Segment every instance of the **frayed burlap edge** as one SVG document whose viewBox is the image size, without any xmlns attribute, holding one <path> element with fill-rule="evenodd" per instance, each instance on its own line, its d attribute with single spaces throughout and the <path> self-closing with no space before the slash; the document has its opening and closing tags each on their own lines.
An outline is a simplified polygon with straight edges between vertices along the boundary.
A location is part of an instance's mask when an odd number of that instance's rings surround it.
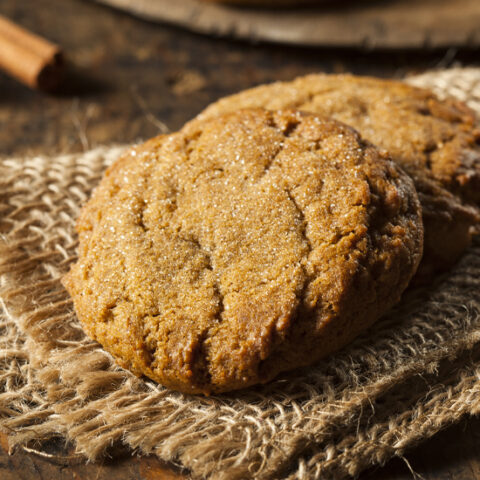
<svg viewBox="0 0 480 480">
<path fill-rule="evenodd" d="M 426 290 L 409 292 L 398 308 L 348 348 L 314 368 L 287 374 L 271 384 L 228 396 L 205 398 L 182 395 L 136 377 L 116 366 L 109 355 L 85 337 L 73 312 L 71 303 L 59 280 L 75 259 L 76 243 L 73 227 L 80 205 L 85 201 L 107 165 L 119 157 L 123 147 L 111 147 L 63 157 L 4 160 L 0 169 L 0 228 L 1 318 L 0 403 L 1 425 L 9 434 L 11 448 L 60 437 L 72 442 L 79 453 L 94 461 L 119 441 L 142 453 L 151 453 L 189 469 L 195 477 L 225 478 L 340 478 L 358 473 L 367 466 L 385 461 L 461 417 L 479 412 L 480 365 L 474 347 L 480 339 L 480 246 L 474 246 L 449 275 Z M 441 95 L 449 92 L 465 98 L 473 108 L 479 108 L 480 71 L 471 69 L 436 73 L 414 79 L 414 83 L 431 86 Z"/>
</svg>

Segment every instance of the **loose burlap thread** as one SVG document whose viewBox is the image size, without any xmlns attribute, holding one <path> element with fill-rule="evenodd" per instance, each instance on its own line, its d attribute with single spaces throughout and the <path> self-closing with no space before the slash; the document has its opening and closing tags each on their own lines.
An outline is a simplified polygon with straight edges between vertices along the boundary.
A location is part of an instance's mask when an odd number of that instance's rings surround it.
<svg viewBox="0 0 480 480">
<path fill-rule="evenodd" d="M 77 453 L 92 461 L 100 458 L 120 443 L 135 451 L 156 456 L 186 468 L 194 478 L 239 479 L 251 478 L 338 479 L 355 475 L 368 466 L 382 463 L 468 414 L 480 414 L 480 242 L 475 243 L 450 273 L 424 289 L 407 291 L 400 305 L 347 348 L 313 367 L 285 374 L 272 383 L 232 394 L 206 398 L 175 393 L 146 379 L 140 379 L 115 365 L 110 355 L 84 335 L 60 279 L 75 259 L 77 240 L 73 229 L 76 216 L 107 166 L 119 156 L 125 147 L 103 147 L 84 153 L 59 156 L 3 160 L 0 169 L 0 333 L 0 427 L 9 434 L 9 448 L 41 444 L 58 436 L 73 444 Z M 457 69 L 411 78 L 413 84 L 432 87 L 440 96 L 451 95 L 459 97 L 480 113 L 480 69 Z"/>
</svg>

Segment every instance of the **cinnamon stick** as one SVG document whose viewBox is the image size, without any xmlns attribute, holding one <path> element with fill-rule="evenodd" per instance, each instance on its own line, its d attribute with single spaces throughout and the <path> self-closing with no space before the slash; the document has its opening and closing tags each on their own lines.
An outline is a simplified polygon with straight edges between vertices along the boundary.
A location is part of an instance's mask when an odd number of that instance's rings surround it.
<svg viewBox="0 0 480 480">
<path fill-rule="evenodd" d="M 61 82 L 63 74 L 63 63 L 62 52 L 58 46 L 39 36 L 34 34 L 19 26 L 0 15 L 0 68 L 26 85 L 32 88 L 49 91 L 54 90 Z"/>
</svg>

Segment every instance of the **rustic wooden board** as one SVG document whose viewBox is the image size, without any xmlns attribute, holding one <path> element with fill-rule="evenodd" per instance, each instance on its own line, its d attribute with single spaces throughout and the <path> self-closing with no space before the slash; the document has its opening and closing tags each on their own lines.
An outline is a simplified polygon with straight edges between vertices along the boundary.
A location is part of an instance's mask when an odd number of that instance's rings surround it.
<svg viewBox="0 0 480 480">
<path fill-rule="evenodd" d="M 384 48 L 440 48 L 465 46 L 480 47 L 480 0 L 391 0 L 375 1 L 363 0 L 334 2 L 328 5 L 290 9 L 275 8 L 269 9 L 241 8 L 194 0 L 101 0 L 95 1 L 122 9 L 149 20 L 175 24 L 201 33 L 243 39 L 309 46 Z"/>
<path fill-rule="evenodd" d="M 8 440 L 5 434 L 0 433 L 0 479 L 5 480 L 36 480 L 40 479 L 67 480 L 192 480 L 187 471 L 183 473 L 152 456 L 139 457 L 126 452 L 99 463 L 87 463 L 81 459 L 71 459 L 68 448 L 59 446 L 42 446 L 37 453 L 20 449 L 11 455 L 8 454 Z M 371 469 L 360 475 L 359 480 L 411 480 L 415 478 L 426 480 L 480 480 L 480 419 L 471 419 L 465 420 L 434 437 L 430 442 L 407 454 L 403 459 L 395 458 L 384 467 Z"/>
<path fill-rule="evenodd" d="M 420 72 L 433 67 L 444 68 L 456 60 L 465 65 L 480 66 L 480 57 L 473 52 L 461 51 L 446 55 L 442 52 L 378 52 L 370 53 L 323 51 L 320 56 L 317 50 L 218 41 L 169 28 L 161 28 L 84 0 L 0 0 L 0 12 L 26 27 L 60 44 L 73 65 L 63 90 L 55 97 L 30 90 L 4 75 L 0 75 L 0 148 L 0 157 L 78 151 L 101 144 L 132 142 L 158 134 L 161 121 L 174 130 L 218 97 L 261 83 L 289 79 L 315 71 L 337 72 L 350 71 L 354 73 L 397 77 Z M 138 457 L 129 452 L 95 464 L 68 458 L 72 453 L 61 441 L 57 446 L 31 445 L 34 449 L 47 452 L 51 457 L 21 450 L 9 456 L 7 436 L 0 434 L 0 480 L 36 480 L 40 478 L 60 480 L 185 480 L 190 478 L 153 457 Z M 413 469 L 426 480 L 480 480 L 480 419 L 469 418 L 407 453 L 406 458 Z M 413 476 L 404 460 L 396 459 L 385 466 L 362 474 L 359 480 L 411 480 Z"/>
</svg>

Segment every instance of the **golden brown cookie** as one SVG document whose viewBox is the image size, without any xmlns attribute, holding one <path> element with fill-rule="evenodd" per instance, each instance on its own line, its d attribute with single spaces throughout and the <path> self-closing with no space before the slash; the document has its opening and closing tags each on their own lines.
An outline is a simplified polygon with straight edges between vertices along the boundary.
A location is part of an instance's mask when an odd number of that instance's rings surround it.
<svg viewBox="0 0 480 480">
<path fill-rule="evenodd" d="M 425 255 L 420 268 L 422 275 L 428 277 L 434 272 L 448 269 L 470 244 L 472 227 L 480 222 L 480 131 L 475 129 L 474 113 L 462 103 L 452 99 L 439 101 L 432 92 L 410 86 L 401 82 L 348 75 L 313 74 L 290 82 L 280 82 L 261 86 L 221 99 L 207 108 L 198 118 L 203 119 L 225 112 L 248 107 L 261 107 L 271 109 L 293 108 L 330 116 L 356 128 L 363 137 L 388 151 L 394 161 L 400 165 L 413 178 L 422 206 L 425 231 Z"/>
<path fill-rule="evenodd" d="M 210 120 L 194 122 L 176 134 L 156 138 L 129 152 L 111 167 L 82 212 L 77 225 L 80 241 L 79 259 L 64 280 L 84 329 L 116 357 L 123 366 L 175 389 L 193 393 L 223 392 L 270 380 L 280 372 L 311 363 L 343 346 L 398 301 L 419 263 L 422 251 L 423 230 L 418 199 L 411 179 L 373 146 L 364 142 L 354 130 L 335 121 L 293 111 L 273 112 L 257 109 L 224 115 Z"/>
</svg>

